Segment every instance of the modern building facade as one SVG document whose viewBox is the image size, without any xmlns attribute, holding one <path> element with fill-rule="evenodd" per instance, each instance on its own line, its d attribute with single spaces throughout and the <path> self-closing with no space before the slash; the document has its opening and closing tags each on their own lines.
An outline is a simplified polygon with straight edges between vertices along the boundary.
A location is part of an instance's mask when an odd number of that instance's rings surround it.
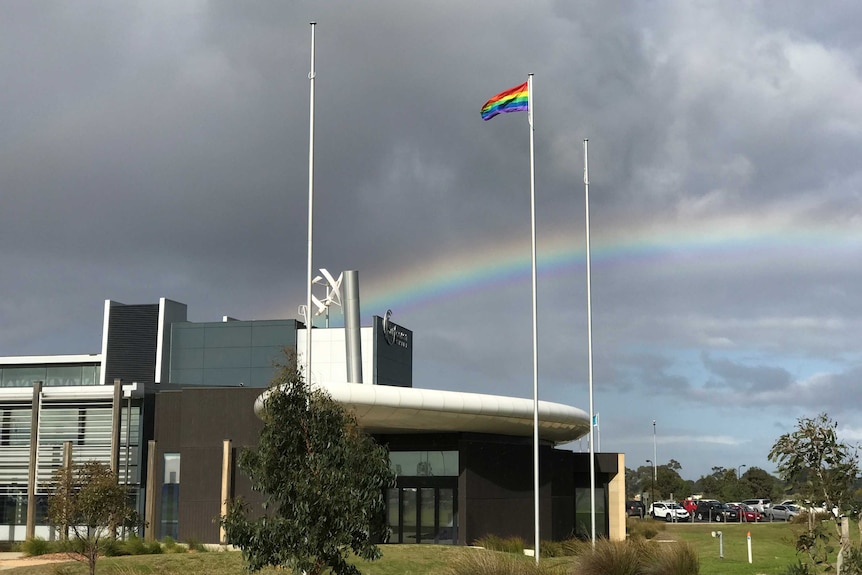
<svg viewBox="0 0 862 575">
<path fill-rule="evenodd" d="M 157 304 L 133 305 L 105 302 L 102 351 L 91 355 L 0 357 L 0 541 L 19 541 L 29 536 L 55 537 L 45 518 L 52 473 L 67 461 L 98 460 L 112 466 L 147 522 L 146 536 L 223 542 L 217 521 L 227 499 L 240 496 L 253 503 L 260 500 L 236 465 L 239 450 L 256 445 L 262 422 L 256 413 L 285 349 L 303 352 L 307 331 L 302 322 L 291 320 L 188 322 L 186 305 L 163 298 Z M 486 534 L 533 537 L 532 400 L 412 388 L 413 333 L 385 315 L 360 328 L 313 328 L 312 381 L 354 412 L 362 426 L 390 450 L 390 462 L 398 476 L 397 485 L 385 493 L 391 543 L 469 543 Z M 588 416 L 581 409 L 540 401 L 540 527 L 543 539 L 560 539 L 589 530 L 589 455 L 555 448 L 588 433 Z M 597 454 L 597 523 L 600 533 L 615 538 L 624 537 L 624 466 L 622 454 Z M 353 349 L 361 349 L 360 373 L 349 383 L 345 374 Z"/>
</svg>

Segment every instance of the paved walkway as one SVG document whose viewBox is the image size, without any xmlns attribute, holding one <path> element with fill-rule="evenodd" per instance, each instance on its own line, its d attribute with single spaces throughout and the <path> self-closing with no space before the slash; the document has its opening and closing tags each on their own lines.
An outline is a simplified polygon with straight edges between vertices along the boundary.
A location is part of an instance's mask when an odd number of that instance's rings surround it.
<svg viewBox="0 0 862 575">
<path fill-rule="evenodd" d="M 0 571 L 12 569 L 17 567 L 38 565 L 42 564 L 66 562 L 72 560 L 68 558 L 59 559 L 54 556 L 50 558 L 34 557 L 27 557 L 24 553 L 18 552 L 0 552 Z"/>
</svg>

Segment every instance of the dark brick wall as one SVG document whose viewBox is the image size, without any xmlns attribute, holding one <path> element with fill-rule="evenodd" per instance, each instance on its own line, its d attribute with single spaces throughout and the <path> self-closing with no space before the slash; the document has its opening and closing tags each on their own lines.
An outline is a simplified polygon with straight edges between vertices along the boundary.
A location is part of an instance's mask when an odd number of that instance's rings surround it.
<svg viewBox="0 0 862 575">
<path fill-rule="evenodd" d="M 249 478 L 237 468 L 236 461 L 242 448 L 256 446 L 263 423 L 253 412 L 254 402 L 263 390 L 250 388 L 187 388 L 176 391 L 163 391 L 156 395 L 156 420 L 157 468 L 161 470 L 161 461 L 165 453 L 180 453 L 180 485 L 179 534 L 180 540 L 192 537 L 205 542 L 218 542 L 218 529 L 216 519 L 220 514 L 222 453 L 224 440 L 232 440 L 233 456 L 233 497 L 241 496 L 255 509 L 262 500 L 260 494 L 253 492 Z M 162 475 L 158 470 L 156 494 L 161 494 Z M 157 505 L 155 522 L 159 522 Z"/>
</svg>

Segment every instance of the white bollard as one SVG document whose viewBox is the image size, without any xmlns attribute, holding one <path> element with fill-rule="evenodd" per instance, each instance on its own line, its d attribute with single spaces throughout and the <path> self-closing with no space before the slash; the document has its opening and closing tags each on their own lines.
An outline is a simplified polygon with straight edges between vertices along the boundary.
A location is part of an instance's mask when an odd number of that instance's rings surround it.
<svg viewBox="0 0 862 575">
<path fill-rule="evenodd" d="M 747 537 L 748 562 L 751 564 L 752 562 L 752 547 L 751 532 L 749 531 L 748 530 Z"/>
<path fill-rule="evenodd" d="M 719 539 L 719 558 L 723 560 L 723 535 L 721 531 L 713 531 L 712 533 L 712 537 L 718 537 Z"/>
</svg>

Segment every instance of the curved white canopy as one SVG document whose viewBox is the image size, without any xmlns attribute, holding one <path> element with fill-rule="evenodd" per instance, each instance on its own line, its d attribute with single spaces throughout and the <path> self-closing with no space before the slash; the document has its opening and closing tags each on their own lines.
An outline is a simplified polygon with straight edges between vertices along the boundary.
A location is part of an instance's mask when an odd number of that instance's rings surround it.
<svg viewBox="0 0 862 575">
<path fill-rule="evenodd" d="M 363 428 L 370 433 L 475 432 L 530 437 L 533 433 L 533 401 L 529 399 L 482 394 L 350 383 L 324 383 L 318 385 L 335 400 L 352 410 Z M 589 432 L 589 415 L 580 409 L 557 403 L 539 401 L 539 438 L 556 444 L 576 440 Z M 255 401 L 255 412 L 260 414 L 267 391 Z"/>
</svg>

